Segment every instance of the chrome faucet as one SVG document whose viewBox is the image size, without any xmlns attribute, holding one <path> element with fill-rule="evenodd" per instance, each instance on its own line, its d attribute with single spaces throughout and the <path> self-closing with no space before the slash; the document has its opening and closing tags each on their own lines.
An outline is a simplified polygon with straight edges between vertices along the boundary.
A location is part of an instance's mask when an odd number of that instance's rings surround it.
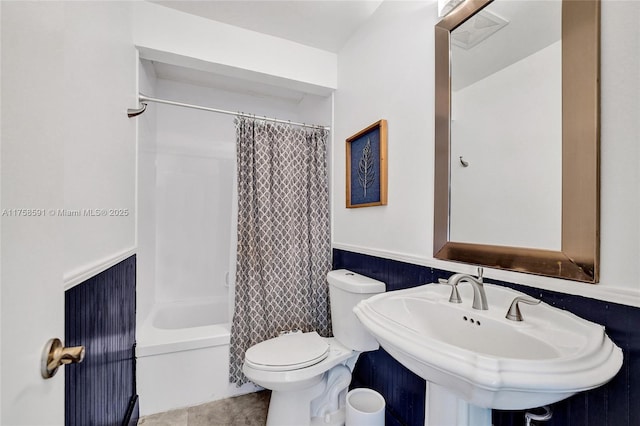
<svg viewBox="0 0 640 426">
<path fill-rule="evenodd" d="M 441 279 L 438 281 L 442 284 L 450 285 L 452 287 L 452 291 L 449 302 L 454 303 L 460 303 L 462 302 L 457 289 L 457 284 L 464 282 L 468 282 L 472 285 L 474 296 L 472 307 L 479 310 L 488 310 L 488 305 L 486 295 L 483 284 L 483 268 L 478 266 L 478 276 L 477 278 L 467 274 L 458 273 L 451 276 L 448 280 Z"/>
<path fill-rule="evenodd" d="M 512 302 L 506 315 L 504 316 L 508 319 L 514 321 L 523 321 L 523 317 L 520 309 L 518 304 L 523 303 L 531 305 L 536 305 L 542 302 L 540 300 L 527 297 L 516 297 Z"/>
</svg>

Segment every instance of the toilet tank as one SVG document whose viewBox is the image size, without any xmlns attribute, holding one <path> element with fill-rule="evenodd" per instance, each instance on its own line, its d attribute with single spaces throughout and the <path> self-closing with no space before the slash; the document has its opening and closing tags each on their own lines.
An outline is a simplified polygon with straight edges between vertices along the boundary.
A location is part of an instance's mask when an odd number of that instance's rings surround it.
<svg viewBox="0 0 640 426">
<path fill-rule="evenodd" d="M 386 288 L 385 283 L 344 269 L 330 271 L 327 276 L 329 287 L 332 324 L 334 337 L 342 344 L 350 349 L 360 351 L 370 351 L 378 349 L 378 343 L 362 325 L 353 312 L 353 309 L 357 303 L 374 295 L 385 292 Z"/>
</svg>

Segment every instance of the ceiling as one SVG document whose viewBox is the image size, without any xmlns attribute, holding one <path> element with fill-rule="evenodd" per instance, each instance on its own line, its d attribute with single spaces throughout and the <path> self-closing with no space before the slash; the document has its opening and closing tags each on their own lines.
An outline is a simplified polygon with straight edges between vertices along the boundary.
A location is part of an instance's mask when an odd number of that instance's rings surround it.
<svg viewBox="0 0 640 426">
<path fill-rule="evenodd" d="M 238 0 L 234 1 L 202 0 L 147 0 L 155 3 L 194 15 L 292 41 L 324 50 L 337 53 L 362 24 L 370 17 L 381 4 L 383 0 L 341 0 L 253 1 Z"/>
</svg>

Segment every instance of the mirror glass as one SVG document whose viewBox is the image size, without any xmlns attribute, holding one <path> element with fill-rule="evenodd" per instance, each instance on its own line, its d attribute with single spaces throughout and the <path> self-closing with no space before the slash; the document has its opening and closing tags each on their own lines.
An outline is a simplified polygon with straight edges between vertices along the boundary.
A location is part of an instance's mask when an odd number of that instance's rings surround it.
<svg viewBox="0 0 640 426">
<path fill-rule="evenodd" d="M 561 1 L 529 1 L 495 0 L 451 32 L 451 147 L 450 240 L 454 241 L 561 250 L 562 124 Z"/>
<path fill-rule="evenodd" d="M 466 0 L 435 26 L 436 151 L 435 156 L 434 257 L 438 258 L 594 283 L 598 281 L 599 241 L 599 0 Z"/>
</svg>

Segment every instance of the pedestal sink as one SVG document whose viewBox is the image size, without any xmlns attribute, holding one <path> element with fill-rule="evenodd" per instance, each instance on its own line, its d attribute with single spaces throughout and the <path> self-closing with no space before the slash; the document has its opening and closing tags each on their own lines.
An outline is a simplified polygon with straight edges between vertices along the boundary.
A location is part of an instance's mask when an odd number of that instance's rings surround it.
<svg viewBox="0 0 640 426">
<path fill-rule="evenodd" d="M 504 318 L 514 297 L 529 297 L 509 288 L 484 283 L 489 310 L 476 310 L 470 305 L 473 297 L 471 286 L 462 282 L 459 286 L 462 303 L 449 303 L 451 287 L 439 284 L 433 284 L 377 295 L 359 303 L 354 309 L 356 316 L 387 352 L 414 373 L 428 381 L 447 389 L 460 398 L 476 406 L 497 409 L 527 409 L 557 402 L 579 392 L 603 385 L 618 372 L 622 364 L 622 351 L 605 335 L 604 327 L 543 303 L 533 306 L 521 306 L 523 321 L 514 321 Z"/>
</svg>

